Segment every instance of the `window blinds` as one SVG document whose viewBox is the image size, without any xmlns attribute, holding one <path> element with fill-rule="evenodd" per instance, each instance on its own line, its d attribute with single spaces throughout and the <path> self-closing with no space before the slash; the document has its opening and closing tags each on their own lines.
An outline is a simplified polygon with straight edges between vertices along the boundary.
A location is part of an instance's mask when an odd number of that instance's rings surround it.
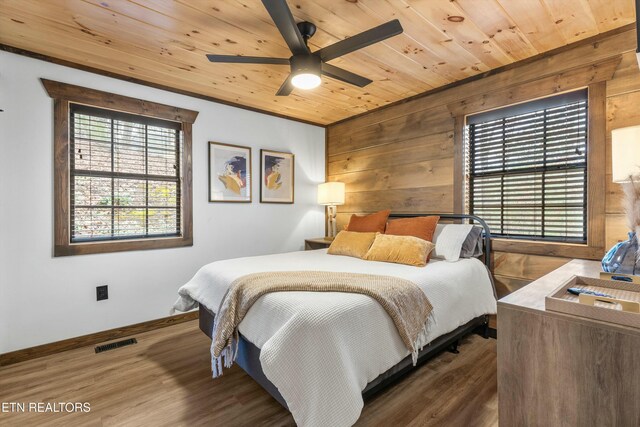
<svg viewBox="0 0 640 427">
<path fill-rule="evenodd" d="M 493 234 L 500 237 L 582 243 L 586 242 L 587 90 L 574 92 L 488 112 L 468 117 L 467 124 L 468 187 L 467 200 L 470 213 L 480 216 L 487 221 Z"/>
<path fill-rule="evenodd" d="M 181 199 L 180 195 L 182 134 L 180 123 L 106 110 L 71 103 L 70 138 L 70 196 L 71 242 L 77 242 L 181 236 Z"/>
</svg>

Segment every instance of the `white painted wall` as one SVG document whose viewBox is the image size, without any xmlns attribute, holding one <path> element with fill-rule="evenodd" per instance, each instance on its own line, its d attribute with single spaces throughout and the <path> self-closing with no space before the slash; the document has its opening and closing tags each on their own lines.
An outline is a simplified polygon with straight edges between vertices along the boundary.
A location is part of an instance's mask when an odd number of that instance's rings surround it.
<svg viewBox="0 0 640 427">
<path fill-rule="evenodd" d="M 316 185 L 325 179 L 324 129 L 109 78 L 5 52 L 0 53 L 0 121 L 0 354 L 19 349 L 167 316 L 180 286 L 190 279 L 199 267 L 214 260 L 303 249 L 304 238 L 324 235 L 323 209 L 316 204 Z M 41 77 L 200 111 L 193 130 L 194 247 L 54 258 L 52 254 L 53 237 L 52 102 L 39 81 Z M 208 140 L 251 146 L 253 150 L 253 182 L 254 200 L 252 204 L 209 203 L 207 192 L 207 144 Z M 295 205 L 259 204 L 259 148 L 295 152 Z M 109 284 L 109 300 L 99 302 L 95 301 L 95 286 Z"/>
</svg>

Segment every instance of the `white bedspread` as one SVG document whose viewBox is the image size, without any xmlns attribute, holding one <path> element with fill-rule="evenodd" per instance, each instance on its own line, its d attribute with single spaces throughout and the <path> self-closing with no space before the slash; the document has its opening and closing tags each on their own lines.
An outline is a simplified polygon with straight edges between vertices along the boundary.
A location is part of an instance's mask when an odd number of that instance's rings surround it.
<svg viewBox="0 0 640 427">
<path fill-rule="evenodd" d="M 261 349 L 260 361 L 265 374 L 283 396 L 297 424 L 301 426 L 350 426 L 359 418 L 363 405 L 361 393 L 368 383 L 400 361 L 409 354 L 389 316 L 375 300 L 365 295 L 340 293 L 282 292 L 265 295 L 255 303 L 239 327 L 240 334 Z M 479 316 L 496 313 L 496 304 L 489 276 L 484 265 L 478 259 L 464 259 L 454 262 L 431 260 L 425 268 L 362 260 L 352 257 L 328 255 L 324 249 L 218 261 L 202 267 L 190 281 L 180 289 L 175 308 L 181 311 L 189 310 L 199 303 L 215 313 L 229 285 L 238 277 L 255 272 L 316 270 L 390 275 L 408 279 L 420 286 L 434 307 L 432 319 L 428 322 L 423 345 Z"/>
</svg>

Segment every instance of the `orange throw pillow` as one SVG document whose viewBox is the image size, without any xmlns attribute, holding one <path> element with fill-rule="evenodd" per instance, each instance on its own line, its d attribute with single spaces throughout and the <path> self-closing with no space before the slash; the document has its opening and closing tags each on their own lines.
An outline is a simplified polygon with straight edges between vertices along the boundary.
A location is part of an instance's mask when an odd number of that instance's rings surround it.
<svg viewBox="0 0 640 427">
<path fill-rule="evenodd" d="M 385 231 L 386 223 L 390 213 L 390 210 L 384 210 L 368 215 L 360 216 L 356 215 L 352 215 L 346 230 L 356 232 L 377 232 L 384 233 Z"/>
<path fill-rule="evenodd" d="M 385 234 L 391 235 L 408 236 L 414 236 L 432 243 L 433 237 L 437 224 L 439 220 L 439 216 L 428 216 L 426 217 L 419 217 L 396 219 L 391 221 L 387 224 Z"/>
</svg>

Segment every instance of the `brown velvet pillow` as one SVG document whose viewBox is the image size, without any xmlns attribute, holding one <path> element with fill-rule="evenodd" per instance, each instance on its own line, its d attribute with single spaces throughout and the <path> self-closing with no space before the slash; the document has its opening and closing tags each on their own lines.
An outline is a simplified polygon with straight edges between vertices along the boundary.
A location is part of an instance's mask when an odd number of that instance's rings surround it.
<svg viewBox="0 0 640 427">
<path fill-rule="evenodd" d="M 439 220 L 439 216 L 429 216 L 425 217 L 420 217 L 396 219 L 388 222 L 386 229 L 385 234 L 405 236 L 413 236 L 431 242 L 433 241 L 433 237 L 437 224 Z"/>
<path fill-rule="evenodd" d="M 384 233 L 387 220 L 391 210 L 384 210 L 368 215 L 360 216 L 356 215 L 352 215 L 346 230 L 356 232 L 377 232 Z"/>
<path fill-rule="evenodd" d="M 378 234 L 370 248 L 363 259 L 373 261 L 389 262 L 421 267 L 425 266 L 430 253 L 435 247 L 434 243 L 412 236 L 401 236 L 382 234 Z"/>
<path fill-rule="evenodd" d="M 342 255 L 360 258 L 364 257 L 368 251 L 376 237 L 380 233 L 353 232 L 345 231 L 340 231 L 331 244 L 327 253 L 333 255 Z"/>
</svg>

